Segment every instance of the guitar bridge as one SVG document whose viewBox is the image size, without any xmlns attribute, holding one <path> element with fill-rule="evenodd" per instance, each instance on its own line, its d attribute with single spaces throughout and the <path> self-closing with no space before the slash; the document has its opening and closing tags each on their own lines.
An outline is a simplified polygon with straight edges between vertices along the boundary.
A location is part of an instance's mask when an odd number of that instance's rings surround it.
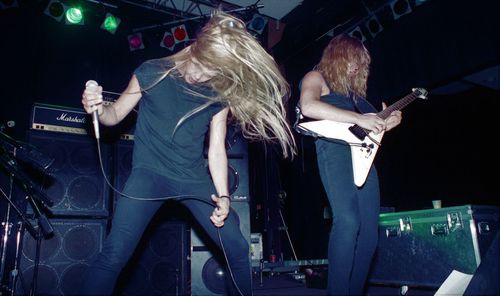
<svg viewBox="0 0 500 296">
<path fill-rule="evenodd" d="M 361 145 L 360 151 L 365 152 L 366 152 L 365 158 L 369 158 L 373 152 L 374 145 L 373 143 L 369 144 L 366 144 L 364 141 Z"/>
</svg>

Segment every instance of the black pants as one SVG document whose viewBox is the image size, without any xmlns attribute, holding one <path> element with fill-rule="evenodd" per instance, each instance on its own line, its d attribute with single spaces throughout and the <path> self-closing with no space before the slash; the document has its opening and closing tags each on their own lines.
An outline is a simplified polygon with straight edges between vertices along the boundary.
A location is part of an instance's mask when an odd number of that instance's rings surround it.
<svg viewBox="0 0 500 296">
<path fill-rule="evenodd" d="M 111 295 L 118 277 L 121 271 L 133 253 L 151 219 L 163 203 L 162 201 L 135 200 L 122 196 L 118 201 L 112 223 L 111 231 L 104 243 L 103 250 L 96 260 L 89 268 L 84 278 L 80 295 Z M 205 182 L 181 182 L 172 180 L 145 169 L 133 169 L 131 174 L 125 186 L 124 193 L 132 196 L 146 198 L 154 198 L 181 195 L 193 196 L 205 199 L 209 204 L 193 199 L 186 199 L 181 201 L 189 210 L 214 242 L 220 247 L 218 230 L 209 219 L 214 208 L 210 195 L 217 193 L 208 175 Z M 237 287 L 245 295 L 251 295 L 251 269 L 249 257 L 249 247 L 247 242 L 240 230 L 238 220 L 235 214 L 232 210 L 223 227 L 219 229 L 222 241 L 229 263 L 230 270 L 233 274 Z M 229 287 L 229 291 L 237 291 L 236 287 Z"/>
<path fill-rule="evenodd" d="M 332 295 L 358 295 L 362 294 L 373 256 L 375 252 L 378 240 L 378 219 L 380 204 L 379 188 L 376 170 L 372 167 L 365 183 L 361 188 L 354 185 L 350 147 L 346 144 L 333 143 L 322 140 L 316 140 L 317 157 L 320 175 L 333 213 L 333 224 L 329 239 L 328 258 L 329 262 L 328 273 L 328 281 L 327 294 Z"/>
</svg>

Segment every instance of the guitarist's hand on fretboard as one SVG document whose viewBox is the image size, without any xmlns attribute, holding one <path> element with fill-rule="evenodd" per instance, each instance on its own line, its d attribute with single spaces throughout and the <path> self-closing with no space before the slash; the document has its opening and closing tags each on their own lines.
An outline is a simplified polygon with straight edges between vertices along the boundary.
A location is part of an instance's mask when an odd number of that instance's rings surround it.
<svg viewBox="0 0 500 296">
<path fill-rule="evenodd" d="M 394 110 L 396 111 L 392 111 L 390 115 L 385 119 L 386 127 L 386 131 L 388 131 L 392 129 L 401 123 L 402 117 L 402 112 L 399 110 Z M 385 109 L 387 108 L 387 106 L 384 102 L 382 103 L 383 109 Z"/>
<path fill-rule="evenodd" d="M 376 113 L 367 113 L 363 114 L 359 114 L 357 122 L 354 123 L 368 131 L 372 131 L 376 134 L 380 134 L 379 133 L 384 131 L 386 127 L 386 122 L 375 114 Z"/>
</svg>

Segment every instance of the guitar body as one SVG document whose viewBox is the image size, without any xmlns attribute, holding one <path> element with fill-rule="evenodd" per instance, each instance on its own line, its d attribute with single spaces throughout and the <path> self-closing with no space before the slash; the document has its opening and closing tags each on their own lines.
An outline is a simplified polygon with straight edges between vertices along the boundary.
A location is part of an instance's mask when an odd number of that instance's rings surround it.
<svg viewBox="0 0 500 296">
<path fill-rule="evenodd" d="M 361 187 L 365 182 L 383 137 L 384 132 L 376 134 L 351 123 L 346 123 L 327 120 L 317 120 L 300 122 L 303 117 L 298 105 L 296 109 L 297 115 L 297 121 L 294 126 L 297 131 L 301 134 L 316 137 L 331 139 L 343 140 L 350 145 L 353 168 L 354 180 L 356 186 Z M 417 98 L 426 99 L 427 91 L 422 88 L 413 88 L 412 92 L 377 114 L 381 119 L 386 119 L 395 110 L 400 110 Z"/>
<path fill-rule="evenodd" d="M 385 132 L 380 132 L 382 133 L 376 134 L 370 133 L 370 137 L 366 137 L 362 143 L 366 145 L 359 146 L 355 146 L 351 145 L 351 152 L 353 168 L 354 180 L 355 186 L 361 187 L 365 182 L 378 150 L 383 136 Z M 372 141 L 373 138 L 376 142 Z"/>
<path fill-rule="evenodd" d="M 354 178 L 354 182 L 359 188 L 363 185 L 367 177 L 384 134 L 383 132 L 378 134 L 371 133 L 362 140 L 359 139 L 348 129 L 354 125 L 354 124 L 325 120 L 319 120 L 300 123 L 297 128 L 305 130 L 309 133 L 322 137 L 333 139 L 343 140 L 350 146 Z"/>
</svg>

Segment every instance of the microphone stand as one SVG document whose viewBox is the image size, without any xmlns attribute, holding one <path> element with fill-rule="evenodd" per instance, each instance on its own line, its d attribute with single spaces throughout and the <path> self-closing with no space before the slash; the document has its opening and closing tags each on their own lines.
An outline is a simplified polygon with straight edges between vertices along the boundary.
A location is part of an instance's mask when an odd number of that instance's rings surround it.
<svg viewBox="0 0 500 296">
<path fill-rule="evenodd" d="M 8 239 L 10 235 L 12 226 L 12 224 L 10 221 L 10 217 L 11 207 L 8 203 L 4 221 L 2 222 L 3 232 L 2 240 L 1 245 L 2 253 L 1 251 L 0 268 L 0 291 L 6 288 L 3 283 L 6 259 L 6 255 Z M 8 178 L 10 179 L 10 189 L 9 196 L 11 196 L 12 192 L 13 181 L 12 178 Z"/>
<path fill-rule="evenodd" d="M 34 197 L 37 196 L 39 201 L 44 205 L 48 204 L 52 204 L 51 200 L 40 190 L 35 190 L 35 187 L 31 180 L 22 172 L 18 168 L 16 161 L 6 153 L 2 153 L 0 156 L 0 164 L 9 172 L 11 176 L 17 179 L 20 183 L 26 194 L 26 198 L 32 207 L 39 226 L 37 231 L 26 217 L 5 193 L 1 191 L 2 195 L 7 199 L 12 207 L 20 217 L 29 233 L 35 238 L 37 242 L 33 276 L 30 291 L 30 295 L 36 295 L 36 284 L 40 252 L 41 240 L 43 236 L 50 236 L 53 232 L 53 228 L 46 216 L 41 211 Z M 12 274 L 13 277 L 11 282 L 14 286 L 15 284 L 18 273 L 16 269 Z M 15 286 L 11 287 L 14 292 Z M 16 262 L 20 259 L 16 258 Z"/>
<path fill-rule="evenodd" d="M 0 166 L 3 166 L 23 187 L 28 194 L 29 195 L 36 198 L 42 204 L 49 207 L 53 205 L 52 200 L 29 178 L 23 171 L 19 170 L 19 166 L 14 158 L 10 157 L 8 153 L 4 152 L 3 154 L 0 149 Z"/>
<path fill-rule="evenodd" d="M 7 194 L 0 188 L 0 192 L 3 197 L 8 201 L 8 210 L 10 213 L 10 209 L 13 209 L 21 220 L 19 223 L 19 228 L 18 235 L 23 225 L 24 225 L 27 230 L 34 238 L 39 239 L 39 235 L 32 224 L 21 211 Z M 11 285 L 10 289 L 11 295 L 14 295 L 15 285 L 16 279 L 18 274 L 17 265 L 18 267 L 19 254 L 18 250 L 19 246 L 19 236 L 17 239 L 15 263 L 15 268 L 11 271 L 11 282 L 10 280 Z M 8 235 L 5 233 L 4 245 L 4 249 L 6 248 Z M 4 258 L 2 258 L 2 268 L 4 265 Z M 8 220 L 4 223 L 10 223 Z M 7 231 L 7 226 L 5 228 Z"/>
</svg>

